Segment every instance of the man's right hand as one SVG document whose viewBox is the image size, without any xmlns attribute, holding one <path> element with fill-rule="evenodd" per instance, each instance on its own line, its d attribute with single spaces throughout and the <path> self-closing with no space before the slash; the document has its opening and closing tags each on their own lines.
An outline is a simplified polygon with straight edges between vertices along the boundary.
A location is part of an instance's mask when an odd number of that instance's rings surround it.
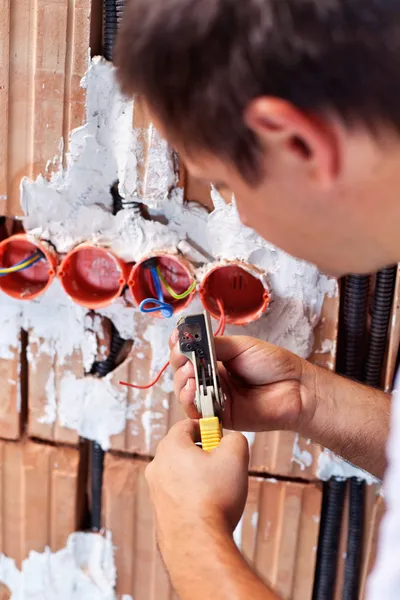
<svg viewBox="0 0 400 600">
<path fill-rule="evenodd" d="M 379 390 L 367 387 L 311 364 L 288 351 L 259 340 L 248 337 L 237 336 L 216 338 L 216 350 L 222 385 L 228 399 L 223 417 L 225 428 L 241 431 L 252 431 L 291 430 L 309 438 L 376 476 L 382 479 L 386 464 L 385 446 L 389 428 L 390 406 L 390 396 Z M 175 394 L 190 418 L 200 418 L 194 406 L 195 384 L 193 366 L 179 351 L 176 332 L 171 338 L 171 363 L 176 371 L 174 381 Z"/>
<path fill-rule="evenodd" d="M 226 408 L 223 415 L 224 425 L 227 429 L 243 431 L 258 431 L 282 429 L 298 430 L 304 419 L 310 420 L 315 412 L 315 395 L 312 390 L 313 378 L 310 374 L 311 365 L 290 352 L 254 338 L 242 336 L 215 338 L 216 351 L 222 386 L 227 398 Z M 180 353 L 176 332 L 171 337 L 171 364 L 176 371 L 174 379 L 174 389 L 176 396 L 190 418 L 200 418 L 194 405 L 195 387 L 193 364 Z"/>
</svg>

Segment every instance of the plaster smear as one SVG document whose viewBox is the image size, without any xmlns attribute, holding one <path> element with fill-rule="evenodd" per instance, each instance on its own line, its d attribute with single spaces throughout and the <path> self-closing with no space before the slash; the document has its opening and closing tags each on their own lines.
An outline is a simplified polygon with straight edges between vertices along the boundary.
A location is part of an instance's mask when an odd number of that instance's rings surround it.
<svg viewBox="0 0 400 600">
<path fill-rule="evenodd" d="M 77 378 L 71 373 L 67 373 L 61 381 L 58 409 L 59 420 L 61 425 L 76 430 L 81 436 L 98 442 L 104 450 L 108 450 L 110 446 L 110 436 L 121 433 L 125 428 L 127 413 L 127 408 L 124 390 L 111 384 L 108 378 L 99 379 L 93 377 Z"/>
<path fill-rule="evenodd" d="M 42 296 L 28 302 L 13 299 L 0 292 L 0 325 L 1 329 L 0 352 L 0 358 L 12 358 L 10 352 L 15 346 L 21 327 L 30 333 L 30 342 L 37 342 L 39 352 L 53 357 L 57 355 L 57 359 L 60 365 L 64 365 L 68 357 L 72 356 L 75 350 L 80 349 L 85 342 L 85 318 L 87 310 L 73 303 L 63 291 L 58 280 L 54 280 L 54 282 Z M 31 356 L 30 365 L 35 368 L 34 361 Z"/>
<path fill-rule="evenodd" d="M 48 548 L 42 553 L 32 551 L 27 559 L 23 561 L 21 571 L 15 566 L 15 561 L 0 554 L 0 581 L 6 585 L 11 592 L 11 600 L 88 600 L 118 600 L 114 591 L 116 580 L 116 571 L 114 563 L 112 540 L 110 533 L 105 537 L 89 533 L 73 533 L 69 537 L 65 548 L 53 554 Z"/>
<path fill-rule="evenodd" d="M 320 455 L 318 461 L 317 477 L 324 481 L 328 481 L 332 477 L 337 477 L 346 479 L 354 477 L 364 480 L 369 485 L 380 484 L 381 482 L 370 474 L 363 470 L 356 467 L 350 463 L 337 456 L 325 448 Z"/>
<path fill-rule="evenodd" d="M 116 84 L 114 68 L 101 58 L 94 58 L 83 82 L 87 92 L 87 124 L 72 132 L 66 169 L 60 168 L 49 180 L 39 177 L 35 182 L 24 178 L 21 191 L 25 227 L 31 234 L 51 242 L 60 253 L 65 253 L 81 242 L 88 241 L 106 246 L 128 262 L 136 261 L 152 252 L 178 248 L 196 263 L 200 278 L 210 261 L 240 259 L 265 271 L 273 299 L 266 315 L 245 327 L 227 326 L 227 333 L 251 335 L 282 346 L 303 357 L 310 355 L 313 344 L 313 330 L 319 319 L 324 296 L 337 294 L 336 282 L 320 274 L 314 266 L 295 259 L 269 244 L 249 228 L 242 225 L 234 202 L 228 206 L 215 189 L 210 190 L 215 207 L 212 213 L 195 203 L 184 203 L 182 190 L 177 187 L 171 150 L 152 125 L 145 132 L 131 128 L 136 105 L 122 96 Z M 137 409 L 143 401 L 147 412 L 142 420 L 148 441 L 158 421 L 152 417 L 153 405 L 152 392 L 133 394 L 136 404 L 126 407 L 120 391 L 109 380 L 81 379 L 68 373 L 60 385 L 57 413 L 63 424 L 108 448 L 110 435 L 122 431 L 126 423 L 135 421 Z M 76 349 L 81 352 L 87 372 L 95 355 L 94 335 L 86 330 L 87 311 L 73 304 L 60 289 L 56 280 L 45 295 L 37 301 L 13 305 L 10 311 L 16 310 L 22 323 L 37 340 L 40 352 L 57 358 L 58 364 L 63 365 Z M 165 320 L 142 316 L 145 324 L 143 338 L 152 346 L 151 375 L 155 374 L 168 359 L 168 339 L 177 319 Z M 132 353 L 141 352 L 140 339 L 135 339 L 137 328 L 137 311 L 128 298 L 119 300 L 99 313 L 112 319 L 123 338 L 136 340 Z M 134 207 L 113 215 L 110 188 L 118 179 L 120 193 L 127 202 L 135 201 L 147 205 L 150 219 L 143 217 Z M 48 379 L 48 409 L 44 417 L 48 422 L 55 417 L 53 387 Z M 158 386 L 167 396 L 172 390 L 172 375 L 167 371 Z M 138 168 L 146 162 L 144 181 L 138 185 Z M 202 310 L 198 296 L 189 308 L 190 313 Z M 12 345 L 0 342 L 0 352 L 6 354 Z"/>
<path fill-rule="evenodd" d="M 292 462 L 297 463 L 302 471 L 311 466 L 313 462 L 313 457 L 311 453 L 306 450 L 301 450 L 299 443 L 299 434 L 296 434 L 294 441 L 293 447 Z"/>
</svg>

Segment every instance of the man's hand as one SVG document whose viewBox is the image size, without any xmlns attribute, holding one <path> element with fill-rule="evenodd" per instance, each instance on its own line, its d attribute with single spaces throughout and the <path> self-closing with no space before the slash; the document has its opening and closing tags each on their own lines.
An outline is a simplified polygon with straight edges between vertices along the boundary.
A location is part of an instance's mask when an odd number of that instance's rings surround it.
<svg viewBox="0 0 400 600">
<path fill-rule="evenodd" d="M 299 429 L 301 420 L 311 419 L 315 410 L 315 395 L 312 391 L 313 382 L 312 377 L 308 376 L 309 365 L 297 356 L 288 351 L 250 337 L 239 336 L 215 338 L 215 344 L 222 386 L 227 398 L 227 402 L 223 417 L 225 428 L 243 431 L 260 431 L 276 429 Z M 171 353 L 171 364 L 176 371 L 174 381 L 174 389 L 176 397 L 190 418 L 200 418 L 194 405 L 195 387 L 193 364 L 180 353 L 176 331 L 170 339 Z"/>
<path fill-rule="evenodd" d="M 251 570 L 233 542 L 232 534 L 242 514 L 247 496 L 249 451 L 246 439 L 239 433 L 230 434 L 223 438 L 219 446 L 209 454 L 194 444 L 200 437 L 198 421 L 185 420 L 175 425 L 160 443 L 153 461 L 146 469 L 146 476 L 155 510 L 159 545 L 173 585 L 181 600 L 200 600 L 211 598 L 215 600 L 225 600 L 230 597 L 239 600 L 278 600 L 277 596 L 269 590 Z"/>
<path fill-rule="evenodd" d="M 164 549 L 164 541 L 173 539 L 177 542 L 183 536 L 190 536 L 194 527 L 200 527 L 221 529 L 232 534 L 242 514 L 247 496 L 249 452 L 247 440 L 240 433 L 230 434 L 223 438 L 218 448 L 210 453 L 205 452 L 194 443 L 200 439 L 198 421 L 184 420 L 172 427 L 168 434 L 159 444 L 155 458 L 145 471 L 156 513 L 160 548 Z"/>
<path fill-rule="evenodd" d="M 390 405 L 390 395 L 344 378 L 311 364 L 288 351 L 249 337 L 237 337 L 216 338 L 216 350 L 222 385 L 227 397 L 227 405 L 223 416 L 225 428 L 243 431 L 291 430 L 309 438 L 376 476 L 382 479 L 386 464 L 385 447 L 389 429 Z M 170 339 L 171 349 L 171 362 L 176 371 L 174 380 L 175 394 L 189 416 L 195 419 L 199 416 L 194 406 L 195 383 L 192 363 L 179 353 L 176 332 Z"/>
</svg>

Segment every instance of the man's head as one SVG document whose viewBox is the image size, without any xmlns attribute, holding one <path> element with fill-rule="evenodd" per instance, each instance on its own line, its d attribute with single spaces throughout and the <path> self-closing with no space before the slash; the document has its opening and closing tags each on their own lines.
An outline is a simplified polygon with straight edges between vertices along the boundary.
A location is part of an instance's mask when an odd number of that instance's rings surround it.
<svg viewBox="0 0 400 600">
<path fill-rule="evenodd" d="M 143 94 L 161 130 L 180 153 L 194 176 L 228 186 L 235 194 L 241 219 L 270 241 L 297 256 L 316 263 L 324 270 L 334 273 L 370 271 L 400 259 L 400 238 L 396 226 L 400 213 L 400 102 L 400 0 L 129 0 L 117 45 L 117 63 L 120 81 L 125 92 Z"/>
</svg>

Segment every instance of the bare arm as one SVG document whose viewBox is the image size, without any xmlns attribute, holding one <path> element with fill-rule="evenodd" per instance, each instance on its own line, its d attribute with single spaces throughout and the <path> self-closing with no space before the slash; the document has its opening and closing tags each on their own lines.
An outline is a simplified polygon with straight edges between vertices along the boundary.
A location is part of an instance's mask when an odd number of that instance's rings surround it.
<svg viewBox="0 0 400 600">
<path fill-rule="evenodd" d="M 198 422 L 187 420 L 174 426 L 158 447 L 155 459 L 145 470 L 155 510 L 159 546 L 173 585 L 181 600 L 279 600 L 278 596 L 268 589 L 246 563 L 233 541 L 233 532 L 242 514 L 247 495 L 248 479 L 248 443 L 241 434 L 230 434 L 224 437 L 219 447 L 209 455 L 194 444 L 199 435 Z"/>
<path fill-rule="evenodd" d="M 390 395 L 347 379 L 304 361 L 302 379 L 303 406 L 312 408 L 311 413 L 304 412 L 300 420 L 299 433 L 328 448 L 342 457 L 379 478 L 383 478 L 386 465 L 386 453 L 385 449 L 389 430 L 391 399 Z"/>
<path fill-rule="evenodd" d="M 170 545 L 170 552 L 164 544 L 163 556 L 173 585 L 181 600 L 278 600 L 278 596 L 267 588 L 247 564 L 234 543 L 230 532 L 225 530 L 222 526 L 217 528 L 209 523 L 202 522 L 190 532 L 183 534 Z"/>
</svg>

